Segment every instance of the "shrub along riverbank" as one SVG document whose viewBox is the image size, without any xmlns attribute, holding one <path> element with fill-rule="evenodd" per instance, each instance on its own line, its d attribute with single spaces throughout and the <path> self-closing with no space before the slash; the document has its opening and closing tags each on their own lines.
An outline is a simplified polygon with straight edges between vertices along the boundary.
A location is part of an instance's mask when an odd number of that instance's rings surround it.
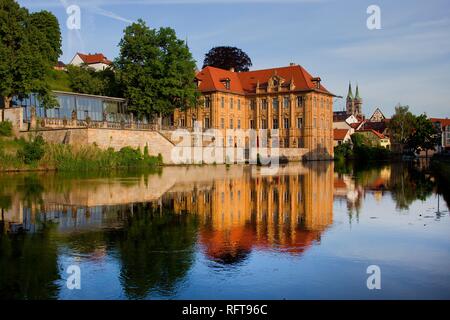
<svg viewBox="0 0 450 320">
<path fill-rule="evenodd" d="M 119 151 L 114 151 L 113 149 L 103 150 L 94 145 L 89 145 L 77 147 L 69 145 L 45 143 L 41 136 L 37 135 L 28 139 L 14 139 L 10 137 L 0 137 L 0 171 L 52 170 L 65 171 L 79 171 L 104 170 L 136 168 L 153 168 L 162 166 L 163 162 L 162 156 L 155 157 L 149 155 L 147 146 L 142 153 L 141 150 L 128 147 L 123 148 Z"/>
<path fill-rule="evenodd" d="M 335 161 L 340 162 L 344 162 L 350 160 L 361 162 L 382 161 L 388 160 L 392 158 L 392 154 L 391 151 L 383 147 L 377 145 L 373 145 L 364 137 L 358 134 L 352 134 L 352 143 L 344 143 L 334 148 L 334 153 Z"/>
</svg>

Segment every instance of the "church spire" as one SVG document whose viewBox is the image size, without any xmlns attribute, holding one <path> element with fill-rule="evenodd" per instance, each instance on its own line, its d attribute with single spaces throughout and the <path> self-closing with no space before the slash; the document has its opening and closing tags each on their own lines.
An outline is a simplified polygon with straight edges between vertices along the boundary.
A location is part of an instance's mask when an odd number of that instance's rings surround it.
<svg viewBox="0 0 450 320">
<path fill-rule="evenodd" d="M 359 95 L 359 89 L 357 84 L 356 88 L 355 99 L 361 100 L 359 99 L 361 99 Z"/>
<path fill-rule="evenodd" d="M 353 95 L 351 86 L 351 82 L 349 82 L 349 86 L 347 98 L 347 99 L 351 98 L 349 99 L 353 99 Z"/>
</svg>

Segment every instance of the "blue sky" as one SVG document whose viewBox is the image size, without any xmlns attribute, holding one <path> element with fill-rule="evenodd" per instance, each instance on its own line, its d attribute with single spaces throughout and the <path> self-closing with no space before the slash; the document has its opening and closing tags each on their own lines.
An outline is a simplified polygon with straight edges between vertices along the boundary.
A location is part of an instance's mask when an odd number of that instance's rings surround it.
<svg viewBox="0 0 450 320">
<path fill-rule="evenodd" d="M 169 26 L 175 29 L 180 38 L 186 39 L 199 67 L 202 65 L 204 55 L 212 46 L 223 45 L 237 46 L 247 52 L 253 61 L 253 69 L 284 66 L 292 62 L 300 64 L 315 76 L 320 76 L 324 85 L 335 94 L 346 96 L 349 81 L 359 84 L 361 96 L 364 100 L 363 111 L 368 116 L 379 106 L 387 116 L 391 116 L 397 103 L 408 105 L 414 113 L 426 113 L 431 117 L 450 117 L 450 0 L 401 0 L 393 1 L 371 0 L 151 0 L 19 0 L 20 4 L 34 11 L 45 9 L 54 13 L 60 21 L 63 38 L 63 61 L 68 62 L 77 51 L 88 53 L 101 52 L 113 60 L 118 54 L 118 45 L 124 29 L 131 22 L 141 18 L 151 27 Z M 67 15 L 65 8 L 73 3 L 81 7 L 81 27 L 79 31 L 68 30 L 66 26 Z M 366 25 L 368 5 L 377 4 L 381 10 L 381 30 L 369 30 Z M 344 99 L 336 99 L 335 110 L 341 110 L 345 104 Z"/>
</svg>

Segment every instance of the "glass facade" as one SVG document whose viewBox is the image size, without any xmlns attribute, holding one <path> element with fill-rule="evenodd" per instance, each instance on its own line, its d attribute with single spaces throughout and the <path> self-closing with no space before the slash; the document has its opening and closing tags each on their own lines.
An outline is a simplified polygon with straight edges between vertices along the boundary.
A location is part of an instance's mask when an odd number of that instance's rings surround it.
<svg viewBox="0 0 450 320">
<path fill-rule="evenodd" d="M 105 115 L 107 121 L 112 122 L 130 121 L 130 116 L 126 111 L 126 104 L 124 99 L 113 98 L 100 96 L 95 96 L 70 93 L 54 92 L 55 96 L 58 102 L 58 106 L 54 108 L 45 108 L 39 100 L 36 94 L 31 94 L 26 98 L 21 100 L 17 98 L 13 98 L 13 106 L 24 107 L 24 116 L 25 120 L 29 120 L 32 106 L 36 106 L 36 113 L 37 117 L 42 118 L 71 119 L 74 111 L 76 112 L 78 120 L 85 120 L 89 117 L 93 121 L 103 121 Z"/>
</svg>

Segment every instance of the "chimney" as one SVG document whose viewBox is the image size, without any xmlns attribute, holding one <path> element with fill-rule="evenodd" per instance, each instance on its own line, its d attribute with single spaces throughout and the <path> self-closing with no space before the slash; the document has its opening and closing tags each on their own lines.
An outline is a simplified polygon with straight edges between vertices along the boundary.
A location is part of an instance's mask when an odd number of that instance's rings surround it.
<svg viewBox="0 0 450 320">
<path fill-rule="evenodd" d="M 292 62 L 288 65 L 292 66 L 296 66 L 296 63 Z"/>
<path fill-rule="evenodd" d="M 232 66 L 229 70 L 229 71 L 234 72 L 235 72 L 235 68 L 233 67 Z"/>
</svg>

